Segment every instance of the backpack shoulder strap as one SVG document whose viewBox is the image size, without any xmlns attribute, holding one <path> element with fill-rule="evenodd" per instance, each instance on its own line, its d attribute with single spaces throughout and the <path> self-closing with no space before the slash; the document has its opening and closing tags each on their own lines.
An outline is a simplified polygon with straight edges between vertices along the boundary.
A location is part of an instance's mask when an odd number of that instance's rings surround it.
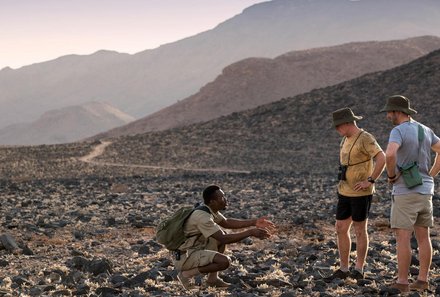
<svg viewBox="0 0 440 297">
<path fill-rule="evenodd" d="M 192 213 L 196 210 L 202 210 L 210 214 L 211 214 L 211 212 L 209 208 L 205 205 L 196 204 L 196 205 L 185 220 L 184 223 L 184 225 L 189 218 Z M 195 235 L 188 236 L 188 238 L 196 236 L 200 236 L 199 237 L 203 234 L 193 234 Z"/>
<path fill-rule="evenodd" d="M 211 214 L 211 211 L 210 210 L 206 205 L 196 204 L 193 209 L 189 212 L 184 221 L 183 223 L 184 225 L 194 211 L 197 210 L 202 210 L 210 214 Z"/>
<path fill-rule="evenodd" d="M 211 212 L 209 208 L 205 205 L 200 205 L 196 207 L 195 206 L 194 210 L 202 210 L 210 214 L 211 214 Z"/>
</svg>

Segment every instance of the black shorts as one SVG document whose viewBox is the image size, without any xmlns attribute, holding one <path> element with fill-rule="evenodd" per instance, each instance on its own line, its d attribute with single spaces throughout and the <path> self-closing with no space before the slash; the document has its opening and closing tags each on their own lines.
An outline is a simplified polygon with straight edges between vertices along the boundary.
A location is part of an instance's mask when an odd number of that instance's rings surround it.
<svg viewBox="0 0 440 297">
<path fill-rule="evenodd" d="M 336 220 L 343 220 L 347 219 L 351 216 L 353 221 L 360 222 L 365 220 L 368 218 L 372 200 L 372 195 L 363 196 L 357 197 L 347 197 L 342 195 L 338 193 L 338 201 L 336 213 Z"/>
</svg>

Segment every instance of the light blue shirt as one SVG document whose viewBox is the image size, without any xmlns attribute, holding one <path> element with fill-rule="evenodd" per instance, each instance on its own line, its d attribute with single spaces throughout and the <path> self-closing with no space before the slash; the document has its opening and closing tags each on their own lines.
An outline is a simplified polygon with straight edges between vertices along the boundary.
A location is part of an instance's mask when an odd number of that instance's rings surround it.
<svg viewBox="0 0 440 297">
<path fill-rule="evenodd" d="M 415 161 L 418 163 L 420 172 L 423 180 L 423 184 L 410 189 L 407 188 L 402 177 L 399 177 L 397 181 L 393 184 L 393 195 L 401 195 L 415 193 L 430 195 L 434 194 L 434 179 L 428 174 L 431 166 L 431 146 L 435 144 L 440 140 L 430 128 L 417 122 L 417 121 L 412 120 L 408 122 L 404 122 L 392 129 L 389 139 L 389 143 L 394 142 L 400 145 L 397 151 L 397 164 L 396 173 L 400 170 L 397 168 Z M 419 151 L 418 130 L 418 125 L 422 126 L 424 133 L 424 138 L 420 145 L 420 149 Z"/>
</svg>

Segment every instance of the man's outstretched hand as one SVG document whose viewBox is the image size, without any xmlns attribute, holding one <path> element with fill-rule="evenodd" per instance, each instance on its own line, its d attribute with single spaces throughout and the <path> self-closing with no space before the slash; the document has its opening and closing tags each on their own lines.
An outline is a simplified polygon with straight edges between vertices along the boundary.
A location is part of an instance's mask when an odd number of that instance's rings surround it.
<svg viewBox="0 0 440 297">
<path fill-rule="evenodd" d="M 262 217 L 258 219 L 257 219 L 256 223 L 256 227 L 259 228 L 268 230 L 269 233 L 273 233 L 276 229 L 276 225 L 267 219 L 267 217 Z"/>
<path fill-rule="evenodd" d="M 266 239 L 270 237 L 271 235 L 271 234 L 268 229 L 258 228 L 253 228 L 255 229 L 251 229 L 252 233 L 253 236 L 258 238 L 261 239 Z"/>
</svg>

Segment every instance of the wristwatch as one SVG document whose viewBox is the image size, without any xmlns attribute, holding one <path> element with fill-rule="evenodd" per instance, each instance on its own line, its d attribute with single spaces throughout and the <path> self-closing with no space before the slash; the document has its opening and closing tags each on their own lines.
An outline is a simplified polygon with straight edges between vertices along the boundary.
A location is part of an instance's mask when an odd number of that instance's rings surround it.
<svg viewBox="0 0 440 297">
<path fill-rule="evenodd" d="M 375 181 L 371 176 L 367 178 L 367 181 L 373 184 L 375 183 Z"/>
</svg>

